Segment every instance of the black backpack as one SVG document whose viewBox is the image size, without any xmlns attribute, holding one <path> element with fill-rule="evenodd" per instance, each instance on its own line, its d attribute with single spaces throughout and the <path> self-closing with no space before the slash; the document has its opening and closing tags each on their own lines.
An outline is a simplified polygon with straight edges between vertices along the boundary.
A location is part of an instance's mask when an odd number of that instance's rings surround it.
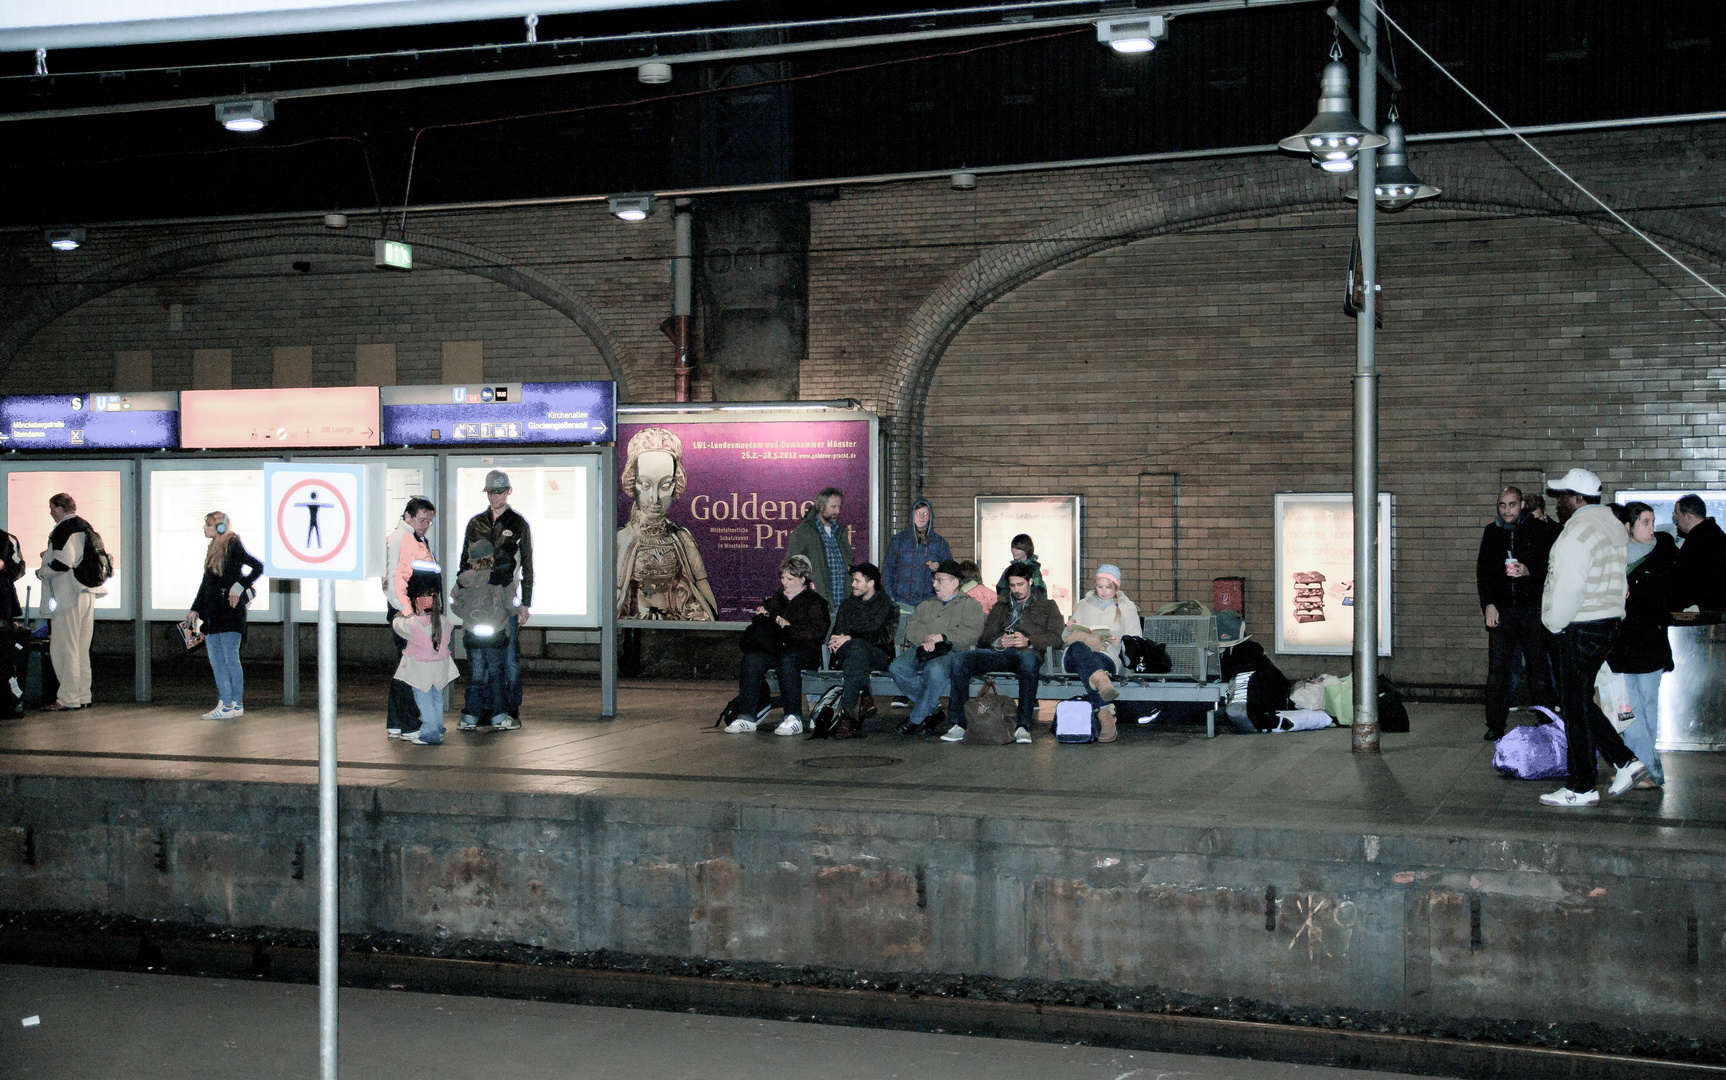
<svg viewBox="0 0 1726 1080">
<path fill-rule="evenodd" d="M 73 569 L 73 576 L 80 584 L 92 589 L 98 588 L 112 578 L 114 573 L 112 559 L 106 550 L 100 537 L 87 523 L 82 523 L 86 541 L 82 558 Z"/>
<path fill-rule="evenodd" d="M 1122 659 L 1124 663 L 1124 673 L 1141 674 L 1166 674 L 1172 670 L 1172 661 L 1165 644 L 1142 637 L 1129 635 L 1121 638 Z"/>
<path fill-rule="evenodd" d="M 1378 719 L 1381 732 L 1396 733 L 1409 733 L 1409 718 L 1402 694 L 1393 682 L 1381 675 L 1378 680 Z"/>
</svg>

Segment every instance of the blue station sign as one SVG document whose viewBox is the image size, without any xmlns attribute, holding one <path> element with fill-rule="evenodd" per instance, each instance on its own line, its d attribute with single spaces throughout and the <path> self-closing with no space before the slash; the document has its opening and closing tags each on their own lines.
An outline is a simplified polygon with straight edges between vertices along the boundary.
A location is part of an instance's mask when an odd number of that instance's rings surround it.
<svg viewBox="0 0 1726 1080">
<path fill-rule="evenodd" d="M 382 444 L 388 446 L 539 444 L 591 444 L 613 441 L 616 421 L 615 382 L 529 382 L 426 386 L 401 386 L 380 388 Z"/>
</svg>

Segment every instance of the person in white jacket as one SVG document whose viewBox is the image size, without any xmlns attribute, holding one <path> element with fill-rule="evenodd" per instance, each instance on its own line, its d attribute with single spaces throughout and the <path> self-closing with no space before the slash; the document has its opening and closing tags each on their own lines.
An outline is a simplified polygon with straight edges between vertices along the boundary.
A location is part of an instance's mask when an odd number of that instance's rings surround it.
<svg viewBox="0 0 1726 1080">
<path fill-rule="evenodd" d="M 76 502 L 70 494 L 58 493 L 49 500 L 49 513 L 55 523 L 36 576 L 43 581 L 49 602 L 51 627 L 50 656 L 59 685 L 56 701 L 44 705 L 42 710 L 51 712 L 87 708 L 91 703 L 91 671 L 89 655 L 95 598 L 106 595 L 105 588 L 85 586 L 73 573 L 85 554 L 90 526 L 76 514 Z"/>
<path fill-rule="evenodd" d="M 1099 742 L 1114 742 L 1117 735 L 1115 698 L 1119 697 L 1110 677 L 1122 669 L 1122 637 L 1143 635 L 1139 611 L 1133 601 L 1122 592 L 1122 573 L 1116 565 L 1102 564 L 1097 571 L 1094 589 L 1075 605 L 1072 617 L 1068 619 L 1062 635 L 1066 646 L 1063 658 L 1064 670 L 1080 676 L 1085 681 L 1087 698 L 1097 713 L 1099 724 Z"/>
<path fill-rule="evenodd" d="M 1615 515 L 1601 504 L 1601 481 L 1591 471 L 1575 468 L 1549 484 L 1563 529 L 1551 548 L 1542 601 L 1542 624 L 1558 638 L 1559 692 L 1567 741 L 1569 778 L 1566 786 L 1539 798 L 1543 804 L 1568 807 L 1593 806 L 1599 804 L 1597 754 L 1603 755 L 1633 783 L 1637 775 L 1628 768 L 1637 760 L 1594 701 L 1594 684 L 1625 614 L 1627 534 Z"/>
</svg>

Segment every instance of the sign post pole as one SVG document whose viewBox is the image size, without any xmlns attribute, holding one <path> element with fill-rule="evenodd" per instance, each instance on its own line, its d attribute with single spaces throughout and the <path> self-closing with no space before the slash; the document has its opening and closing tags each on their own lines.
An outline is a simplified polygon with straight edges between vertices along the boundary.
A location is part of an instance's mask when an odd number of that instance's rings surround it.
<svg viewBox="0 0 1726 1080">
<path fill-rule="evenodd" d="M 337 1009 L 339 922 L 338 916 L 337 743 L 336 623 L 334 579 L 318 579 L 319 602 L 318 627 L 318 681 L 319 765 L 318 769 L 320 870 L 319 983 L 320 1080 L 337 1080 Z"/>
</svg>

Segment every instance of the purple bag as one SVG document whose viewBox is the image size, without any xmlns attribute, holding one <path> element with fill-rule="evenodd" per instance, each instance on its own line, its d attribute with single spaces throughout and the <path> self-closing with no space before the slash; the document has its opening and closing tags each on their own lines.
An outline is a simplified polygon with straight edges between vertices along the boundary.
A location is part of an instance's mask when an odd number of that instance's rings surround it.
<svg viewBox="0 0 1726 1080">
<path fill-rule="evenodd" d="M 1496 744 L 1492 765 L 1504 775 L 1526 780 L 1560 779 L 1568 777 L 1567 754 L 1568 746 L 1564 726 L 1557 716 L 1545 707 L 1535 706 L 1531 711 L 1544 717 L 1539 724 L 1512 727 Z"/>
</svg>

